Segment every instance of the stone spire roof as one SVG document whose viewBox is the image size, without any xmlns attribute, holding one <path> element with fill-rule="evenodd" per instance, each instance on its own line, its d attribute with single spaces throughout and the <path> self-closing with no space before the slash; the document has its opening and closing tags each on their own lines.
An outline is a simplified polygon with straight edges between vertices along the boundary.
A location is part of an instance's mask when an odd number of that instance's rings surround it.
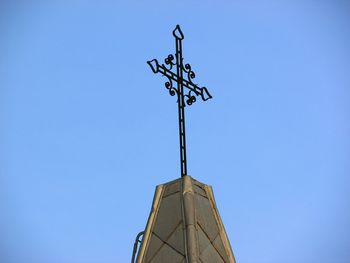
<svg viewBox="0 0 350 263">
<path fill-rule="evenodd" d="M 217 208 L 215 202 L 211 186 L 206 185 L 197 181 L 189 176 L 184 176 L 179 179 L 157 186 L 152 207 L 142 242 L 137 259 L 137 263 L 235 263 L 233 253 Z"/>
</svg>

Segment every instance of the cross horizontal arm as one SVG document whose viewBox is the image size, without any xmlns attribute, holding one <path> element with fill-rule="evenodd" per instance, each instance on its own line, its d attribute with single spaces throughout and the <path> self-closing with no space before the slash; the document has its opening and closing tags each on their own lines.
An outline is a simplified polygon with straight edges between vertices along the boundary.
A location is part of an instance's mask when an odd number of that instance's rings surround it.
<svg viewBox="0 0 350 263">
<path fill-rule="evenodd" d="M 170 70 L 163 65 L 160 65 L 156 59 L 147 62 L 150 66 L 153 72 L 156 73 L 160 72 L 161 73 L 165 76 L 177 82 L 181 81 L 183 86 L 187 88 L 198 96 L 200 95 L 203 100 L 204 101 L 205 101 L 212 98 L 212 97 L 206 88 L 207 87 L 200 87 L 193 83 L 192 81 L 184 79 L 180 80 L 178 76 Z"/>
</svg>

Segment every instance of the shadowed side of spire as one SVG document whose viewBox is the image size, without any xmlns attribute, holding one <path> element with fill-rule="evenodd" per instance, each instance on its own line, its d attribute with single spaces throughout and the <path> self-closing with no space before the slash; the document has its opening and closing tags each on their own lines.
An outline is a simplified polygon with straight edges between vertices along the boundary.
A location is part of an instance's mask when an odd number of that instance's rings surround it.
<svg viewBox="0 0 350 263">
<path fill-rule="evenodd" d="M 150 215 L 137 259 L 137 263 L 201 263 L 235 263 L 235 259 L 215 203 L 213 195 L 212 188 L 193 179 L 189 176 L 185 176 L 177 180 L 161 185 L 157 186 Z"/>
</svg>

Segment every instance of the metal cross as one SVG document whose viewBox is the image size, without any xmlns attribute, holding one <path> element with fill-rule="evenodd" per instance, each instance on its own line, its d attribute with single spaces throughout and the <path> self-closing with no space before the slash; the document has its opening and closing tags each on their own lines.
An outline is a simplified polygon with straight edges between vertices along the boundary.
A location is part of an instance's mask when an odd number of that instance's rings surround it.
<svg viewBox="0 0 350 263">
<path fill-rule="evenodd" d="M 179 125 L 181 172 L 181 177 L 187 175 L 186 143 L 185 128 L 185 110 L 184 112 L 185 102 L 189 106 L 193 104 L 196 100 L 196 96 L 201 96 L 202 100 L 205 101 L 212 98 L 206 87 L 200 87 L 193 83 L 193 79 L 195 78 L 195 74 L 190 65 L 191 64 L 183 64 L 182 49 L 182 40 L 185 38 L 178 24 L 173 31 L 173 36 L 175 37 L 176 49 L 175 57 L 171 54 L 164 60 L 165 64 L 161 64 L 155 59 L 147 62 L 154 73 L 160 72 L 163 76 L 168 77 L 165 86 L 168 90 L 171 96 L 177 95 Z M 173 87 L 173 81 L 177 83 L 177 87 Z M 176 73 L 171 70 L 176 66 Z M 183 77 L 184 74 L 186 78 Z"/>
</svg>

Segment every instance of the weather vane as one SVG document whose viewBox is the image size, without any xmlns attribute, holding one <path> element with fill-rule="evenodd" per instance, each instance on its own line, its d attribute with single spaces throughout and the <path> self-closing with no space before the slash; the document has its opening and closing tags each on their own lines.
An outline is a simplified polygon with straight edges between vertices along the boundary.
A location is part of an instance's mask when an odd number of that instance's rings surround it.
<svg viewBox="0 0 350 263">
<path fill-rule="evenodd" d="M 164 59 L 165 64 L 161 64 L 155 59 L 147 62 L 154 73 L 160 73 L 167 78 L 165 85 L 171 96 L 177 95 L 179 126 L 180 148 L 181 177 L 187 175 L 186 143 L 185 128 L 185 109 L 186 104 L 189 106 L 196 102 L 196 96 L 200 96 L 204 102 L 205 101 L 212 98 L 206 87 L 200 87 L 192 81 L 194 80 L 195 74 L 190 64 L 184 64 L 182 54 L 182 40 L 185 38 L 178 24 L 173 31 L 173 36 L 175 37 L 176 49 L 175 57 L 171 54 Z M 173 82 L 176 82 L 176 87 L 174 87 Z M 176 67 L 176 71 L 172 69 Z"/>
</svg>

